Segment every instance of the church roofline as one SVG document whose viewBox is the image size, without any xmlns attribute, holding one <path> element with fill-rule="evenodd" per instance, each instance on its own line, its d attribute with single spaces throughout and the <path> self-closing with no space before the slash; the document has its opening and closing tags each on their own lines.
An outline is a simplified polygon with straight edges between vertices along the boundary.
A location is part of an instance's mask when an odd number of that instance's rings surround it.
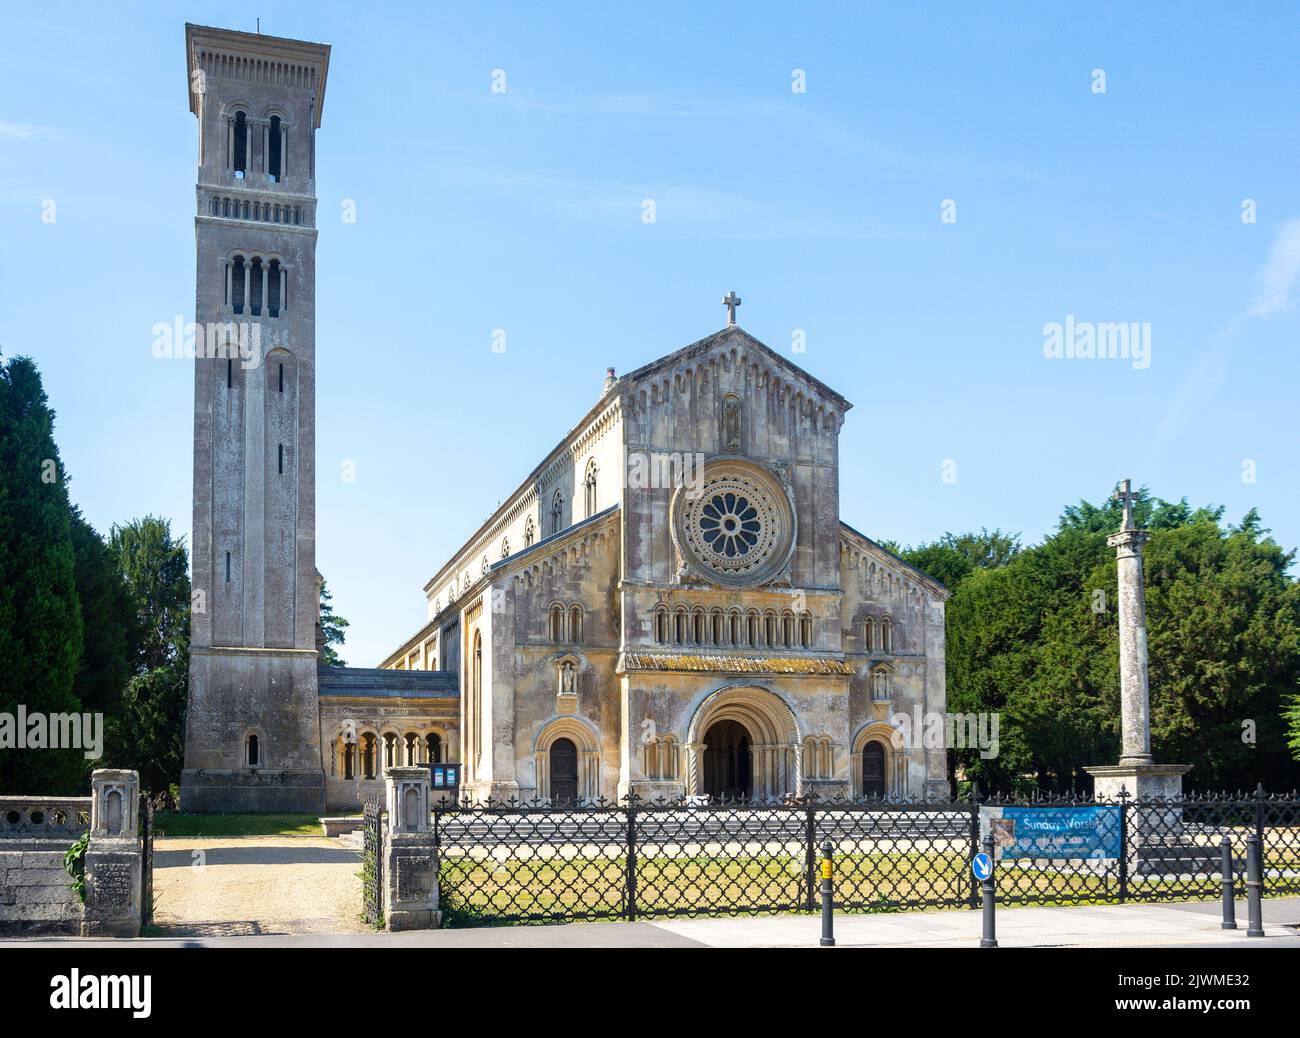
<svg viewBox="0 0 1300 1038">
<path fill-rule="evenodd" d="M 792 362 L 739 326 L 730 325 L 674 352 L 649 363 L 621 377 L 620 382 L 635 382 L 661 369 L 674 367 L 701 353 L 707 352 L 729 338 L 740 337 L 747 346 L 757 350 L 773 363 L 812 385 L 818 392 L 836 402 L 846 411 L 852 408 L 852 403 L 836 391 L 798 365 Z"/>
<path fill-rule="evenodd" d="M 454 699 L 459 697 L 458 674 L 453 671 L 404 671 L 376 668 L 318 667 L 318 696 L 322 698 L 429 698 Z"/>
<path fill-rule="evenodd" d="M 200 25 L 186 22 L 185 26 L 187 67 L 186 76 L 189 110 L 197 115 L 196 98 L 191 81 L 192 71 L 195 66 L 195 48 L 205 44 L 214 48 L 226 48 L 240 56 L 264 57 L 268 59 L 319 65 L 319 73 L 315 89 L 314 122 L 317 129 L 321 124 L 331 45 L 289 38 Z"/>
<path fill-rule="evenodd" d="M 864 542 L 872 550 L 913 574 L 926 586 L 946 600 L 951 597 L 952 591 L 939 580 L 913 565 L 848 524 L 841 519 L 841 532 L 850 534 Z"/>
</svg>

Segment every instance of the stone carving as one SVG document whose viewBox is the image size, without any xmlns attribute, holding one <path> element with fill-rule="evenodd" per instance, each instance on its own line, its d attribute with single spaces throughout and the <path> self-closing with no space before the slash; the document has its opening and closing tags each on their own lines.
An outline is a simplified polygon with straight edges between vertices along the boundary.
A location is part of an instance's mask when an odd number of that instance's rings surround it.
<svg viewBox="0 0 1300 1038">
<path fill-rule="evenodd" d="M 412 855 L 396 856 L 397 895 L 400 902 L 424 902 L 429 900 L 431 895 L 431 871 L 427 857 Z"/>
<path fill-rule="evenodd" d="M 730 454 L 739 453 L 742 436 L 742 404 L 740 399 L 733 394 L 728 394 L 723 398 L 722 409 L 722 417 L 721 440 L 724 452 Z"/>
<path fill-rule="evenodd" d="M 729 586 L 748 586 L 772 580 L 787 565 L 793 542 L 794 514 L 788 498 L 776 481 L 756 466 L 739 464 L 732 466 L 715 466 L 706 475 L 703 493 L 695 496 L 680 495 L 676 503 L 676 532 L 682 552 L 710 579 Z"/>
<path fill-rule="evenodd" d="M 132 870 L 128 864 L 120 862 L 99 862 L 94 872 L 94 886 L 93 893 L 96 909 L 102 913 L 126 911 L 130 906 L 132 885 Z"/>
</svg>

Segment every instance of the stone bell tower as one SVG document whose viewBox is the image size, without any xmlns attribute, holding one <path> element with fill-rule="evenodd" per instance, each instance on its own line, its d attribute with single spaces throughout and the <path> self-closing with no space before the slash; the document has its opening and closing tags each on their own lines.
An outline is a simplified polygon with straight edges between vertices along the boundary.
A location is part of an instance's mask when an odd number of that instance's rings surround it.
<svg viewBox="0 0 1300 1038">
<path fill-rule="evenodd" d="M 194 588 L 182 809 L 188 811 L 324 811 L 317 680 L 314 457 L 315 132 L 320 126 L 330 51 L 327 45 L 186 24 L 189 105 L 199 124 L 196 232 L 196 304 L 192 567 Z"/>
</svg>

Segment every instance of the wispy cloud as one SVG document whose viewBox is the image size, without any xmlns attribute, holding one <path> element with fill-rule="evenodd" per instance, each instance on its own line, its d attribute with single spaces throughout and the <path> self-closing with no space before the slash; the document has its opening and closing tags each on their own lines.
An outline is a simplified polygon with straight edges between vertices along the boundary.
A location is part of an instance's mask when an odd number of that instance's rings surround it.
<svg viewBox="0 0 1300 1038">
<path fill-rule="evenodd" d="M 1274 241 L 1267 261 L 1257 277 L 1260 289 L 1257 299 L 1243 314 L 1247 317 L 1267 317 L 1291 308 L 1293 304 L 1291 296 L 1300 272 L 1300 220 L 1292 220 L 1284 224 Z"/>
<path fill-rule="evenodd" d="M 22 140 L 30 139 L 37 131 L 38 127 L 14 123 L 0 120 L 0 138 L 8 138 Z"/>
</svg>

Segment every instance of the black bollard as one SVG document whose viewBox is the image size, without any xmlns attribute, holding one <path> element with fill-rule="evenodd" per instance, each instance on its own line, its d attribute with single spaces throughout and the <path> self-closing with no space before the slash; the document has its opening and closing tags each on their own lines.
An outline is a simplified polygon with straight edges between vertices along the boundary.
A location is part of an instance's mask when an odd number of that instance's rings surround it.
<svg viewBox="0 0 1300 1038">
<path fill-rule="evenodd" d="M 983 918 L 983 931 L 980 943 L 981 948 L 998 948 L 995 930 L 995 865 L 991 865 L 989 876 L 982 880 Z M 989 857 L 991 863 L 994 859 L 994 840 L 990 831 L 983 839 L 983 850 Z"/>
<path fill-rule="evenodd" d="M 1259 838 L 1253 833 L 1247 837 L 1247 878 L 1246 882 L 1248 906 L 1248 923 L 1247 936 L 1265 936 L 1262 921 L 1262 911 L 1261 900 L 1263 887 Z"/>
<path fill-rule="evenodd" d="M 1221 861 L 1222 907 L 1223 915 L 1221 928 L 1227 930 L 1233 930 L 1237 928 L 1235 917 L 1235 877 L 1231 841 L 1225 834 L 1221 841 Z"/>
<path fill-rule="evenodd" d="M 822 926 L 820 945 L 824 947 L 835 946 L 833 931 L 833 885 L 832 844 L 828 839 L 821 844 L 822 858 L 821 868 Z"/>
</svg>

